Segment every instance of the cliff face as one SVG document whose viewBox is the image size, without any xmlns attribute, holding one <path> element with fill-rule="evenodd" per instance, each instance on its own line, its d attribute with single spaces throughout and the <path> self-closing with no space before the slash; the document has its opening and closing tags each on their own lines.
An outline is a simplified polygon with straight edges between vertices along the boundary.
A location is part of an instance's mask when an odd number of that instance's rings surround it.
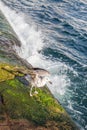
<svg viewBox="0 0 87 130">
<path fill-rule="evenodd" d="M 66 112 L 60 104 L 52 95 L 46 86 L 42 88 L 37 88 L 38 94 L 31 97 L 29 96 L 30 87 L 28 83 L 25 80 L 22 73 L 16 72 L 14 70 L 16 67 L 23 68 L 27 71 L 27 70 L 32 69 L 32 66 L 23 59 L 22 59 L 17 55 L 13 49 L 13 46 L 16 45 L 20 47 L 22 45 L 21 44 L 16 35 L 7 21 L 1 12 L 0 13 L 0 130 L 48 130 L 78 130 L 78 129 Z"/>
</svg>

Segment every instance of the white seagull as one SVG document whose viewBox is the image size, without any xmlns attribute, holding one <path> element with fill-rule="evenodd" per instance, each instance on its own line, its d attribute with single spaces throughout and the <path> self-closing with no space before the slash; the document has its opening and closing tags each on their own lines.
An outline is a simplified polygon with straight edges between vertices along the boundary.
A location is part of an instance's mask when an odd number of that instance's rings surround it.
<svg viewBox="0 0 87 130">
<path fill-rule="evenodd" d="M 39 68 L 33 68 L 33 75 L 27 74 L 25 77 L 26 80 L 31 84 L 30 95 L 31 97 L 32 95 L 32 90 L 34 86 L 35 88 L 35 92 L 33 93 L 38 94 L 37 90 L 36 92 L 36 87 L 42 87 L 46 85 L 47 82 L 48 84 L 48 81 L 51 85 L 52 83 L 49 78 L 50 74 L 47 70 Z"/>
</svg>

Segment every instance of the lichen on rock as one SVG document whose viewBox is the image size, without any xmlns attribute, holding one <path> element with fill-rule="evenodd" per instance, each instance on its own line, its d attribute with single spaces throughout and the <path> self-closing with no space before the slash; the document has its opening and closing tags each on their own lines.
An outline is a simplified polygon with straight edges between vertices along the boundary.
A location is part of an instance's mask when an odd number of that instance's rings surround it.
<svg viewBox="0 0 87 130">
<path fill-rule="evenodd" d="M 23 68 L 24 71 L 25 69 L 24 68 L 19 66 L 18 68 L 18 66 L 14 66 L 10 64 L 2 63 L 0 63 L 0 82 L 5 81 L 10 79 L 14 79 L 16 75 L 17 76 L 23 76 L 24 75 L 23 72 L 19 72 L 18 69 L 19 68 Z M 17 67 L 17 71 L 16 69 Z"/>
<path fill-rule="evenodd" d="M 3 69 L 1 69 L 5 66 L 9 66 L 6 64 L 2 64 L 4 63 L 0 64 L 0 82 L 10 79 L 13 79 L 15 77 L 14 74 L 10 73 L 7 71 Z M 9 67 L 12 67 L 10 64 Z"/>
</svg>

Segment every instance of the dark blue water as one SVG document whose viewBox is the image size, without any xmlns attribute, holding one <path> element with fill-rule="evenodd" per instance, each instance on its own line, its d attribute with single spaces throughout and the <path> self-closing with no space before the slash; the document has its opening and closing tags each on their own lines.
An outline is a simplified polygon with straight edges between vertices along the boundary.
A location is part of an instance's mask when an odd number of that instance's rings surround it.
<svg viewBox="0 0 87 130">
<path fill-rule="evenodd" d="M 53 75 L 52 80 L 54 82 L 54 88 L 49 87 L 53 93 L 54 95 L 61 103 L 70 115 L 72 118 L 79 126 L 81 130 L 87 130 L 87 1 L 85 0 L 51 0 L 14 0 L 16 1 L 10 0 L 2 0 L 2 1 L 8 8 L 9 9 L 4 8 L 3 10 L 8 10 L 8 13 L 10 10 L 10 17 L 8 17 L 13 23 L 15 29 L 19 36 L 19 38 L 22 42 L 24 40 L 22 48 L 22 52 L 19 52 L 19 55 L 25 58 L 31 63 L 35 66 L 40 66 L 45 68 L 48 67 L 52 74 Z M 17 31 L 15 26 L 20 27 Z M 11 15 L 11 10 L 15 12 Z M 16 25 L 15 24 L 15 20 L 16 18 Z M 14 16 L 15 18 L 14 20 L 13 18 Z M 23 36 L 24 38 L 22 41 Z M 26 48 L 29 47 L 29 49 Z"/>
</svg>

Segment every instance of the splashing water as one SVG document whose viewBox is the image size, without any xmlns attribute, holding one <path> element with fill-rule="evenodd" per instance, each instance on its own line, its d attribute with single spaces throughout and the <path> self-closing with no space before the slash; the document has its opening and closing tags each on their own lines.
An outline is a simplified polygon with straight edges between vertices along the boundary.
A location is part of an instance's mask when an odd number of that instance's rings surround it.
<svg viewBox="0 0 87 130">
<path fill-rule="evenodd" d="M 0 3 L 0 7 L 5 16 L 11 25 L 18 36 L 21 42 L 22 43 L 21 48 L 19 48 L 15 46 L 15 48 L 18 54 L 22 57 L 27 59 L 28 58 L 33 55 L 37 54 L 38 52 L 39 51 L 40 51 L 43 46 L 43 42 L 40 30 L 37 30 L 35 26 L 35 25 L 32 24 L 32 25 L 27 24 L 25 21 L 23 14 L 21 13 L 16 12 L 12 10 L 6 6 L 1 2 Z"/>
</svg>

